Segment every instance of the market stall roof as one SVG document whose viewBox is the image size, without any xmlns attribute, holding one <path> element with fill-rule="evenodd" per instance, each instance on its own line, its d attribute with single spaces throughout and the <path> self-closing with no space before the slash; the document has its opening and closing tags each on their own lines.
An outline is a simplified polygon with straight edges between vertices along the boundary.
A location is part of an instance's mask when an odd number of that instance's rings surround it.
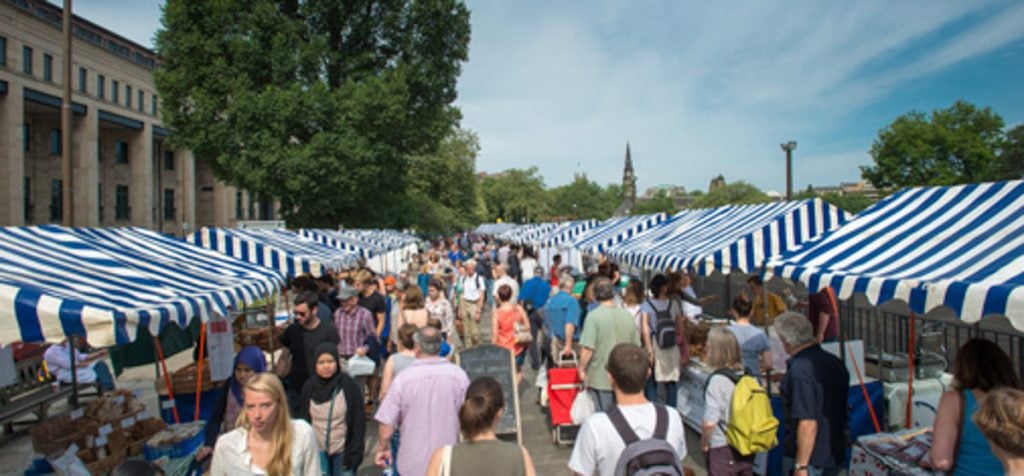
<svg viewBox="0 0 1024 476">
<path fill-rule="evenodd" d="M 339 232 L 376 245 L 389 251 L 404 248 L 411 245 L 417 245 L 421 241 L 412 235 L 395 230 L 379 229 L 346 229 Z"/>
<path fill-rule="evenodd" d="M 558 223 L 552 222 L 527 224 L 508 231 L 499 236 L 500 239 L 514 243 L 521 244 L 531 243 L 534 239 L 558 227 Z"/>
<path fill-rule="evenodd" d="M 530 243 L 537 246 L 552 247 L 556 247 L 565 244 L 571 244 L 573 240 L 586 235 L 598 225 L 599 221 L 591 219 L 592 220 L 579 220 L 560 223 L 554 228 L 533 238 Z"/>
<path fill-rule="evenodd" d="M 299 234 L 304 237 L 318 243 L 341 250 L 355 252 L 365 258 L 371 258 L 381 253 L 388 251 L 384 247 L 367 241 L 351 234 L 338 230 L 316 229 L 300 229 Z"/>
<path fill-rule="evenodd" d="M 610 247 L 626 240 L 666 220 L 669 216 L 663 212 L 655 214 L 631 216 L 612 218 L 603 222 L 597 227 L 586 234 L 578 237 L 574 240 L 573 245 L 582 252 L 589 253 L 602 253 Z"/>
<path fill-rule="evenodd" d="M 284 279 L 278 272 L 244 262 L 142 228 L 67 228 L 51 225 L 0 228 L 0 345 L 15 342 L 61 341 L 68 335 L 84 336 L 91 345 L 99 347 L 132 342 L 139 327 L 145 327 L 155 336 L 170 322 L 185 327 L 194 316 L 206 321 L 214 313 L 227 315 L 229 309 L 253 303 L 279 289 Z"/>
<path fill-rule="evenodd" d="M 945 187 L 910 188 L 887 197 L 858 215 L 856 219 L 820 241 L 784 255 L 768 263 L 767 273 L 804 282 L 812 292 L 829 285 L 844 299 L 862 292 L 873 305 L 897 299 L 907 302 L 913 311 L 923 313 L 940 306 L 948 306 L 965 322 L 975 322 L 989 314 L 1005 314 L 1016 329 L 1024 331 L 1024 182 L 1018 180 Z"/>
<path fill-rule="evenodd" d="M 304 274 L 310 274 L 318 278 L 330 269 L 337 269 L 355 264 L 361 259 L 355 252 L 345 251 L 318 243 L 287 230 L 232 229 L 204 227 L 185 238 L 188 242 L 250 263 L 275 269 L 289 278 Z"/>
<path fill-rule="evenodd" d="M 474 231 L 475 234 L 496 236 L 506 232 L 516 227 L 515 223 L 486 223 L 478 226 Z"/>
<path fill-rule="evenodd" d="M 691 269 L 702 275 L 711 275 L 715 270 L 726 274 L 735 271 L 750 273 L 763 266 L 768 258 L 799 246 L 841 226 L 850 219 L 846 212 L 819 199 L 750 205 L 740 205 L 683 211 L 667 221 L 611 250 L 611 254 L 633 266 L 657 271 Z"/>
</svg>

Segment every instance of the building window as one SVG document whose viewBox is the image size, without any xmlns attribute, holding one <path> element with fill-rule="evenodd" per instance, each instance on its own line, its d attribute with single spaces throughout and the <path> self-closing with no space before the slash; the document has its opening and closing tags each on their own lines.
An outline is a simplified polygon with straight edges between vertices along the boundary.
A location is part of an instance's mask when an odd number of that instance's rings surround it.
<svg viewBox="0 0 1024 476">
<path fill-rule="evenodd" d="M 176 215 L 174 191 L 173 189 L 164 189 L 164 201 L 163 205 L 164 217 L 165 220 L 174 220 Z"/>
<path fill-rule="evenodd" d="M 117 141 L 115 144 L 115 163 L 122 164 L 126 164 L 129 162 L 128 155 L 128 150 L 127 143 L 123 141 Z"/>
<path fill-rule="evenodd" d="M 33 48 L 24 45 L 23 50 L 23 71 L 25 74 L 32 75 L 33 73 Z"/>
<path fill-rule="evenodd" d="M 125 89 L 125 103 L 126 107 L 131 108 L 132 106 L 132 87 L 126 84 Z"/>
<path fill-rule="evenodd" d="M 244 218 L 243 211 L 243 193 L 240 191 L 236 191 L 235 204 L 235 216 L 236 220 L 241 220 Z"/>
<path fill-rule="evenodd" d="M 0 66 L 6 66 L 7 53 L 6 48 L 7 50 L 7 41 L 6 37 L 0 36 Z"/>
<path fill-rule="evenodd" d="M 98 73 L 97 78 L 97 96 L 102 99 L 105 98 L 105 76 Z"/>
<path fill-rule="evenodd" d="M 32 201 L 31 188 L 31 177 L 25 176 L 23 180 L 24 214 L 24 220 L 26 224 L 30 224 L 33 220 L 33 210 L 34 206 Z"/>
<path fill-rule="evenodd" d="M 272 200 L 265 196 L 262 196 L 259 205 L 259 220 L 272 220 L 274 215 L 274 204 Z"/>
<path fill-rule="evenodd" d="M 174 170 L 175 166 L 175 160 L 174 152 L 170 150 L 165 150 L 163 155 L 164 161 L 164 170 Z"/>
<path fill-rule="evenodd" d="M 97 187 L 97 193 L 98 215 L 98 219 L 101 224 L 104 217 L 104 207 L 103 184 L 98 182 Z"/>
<path fill-rule="evenodd" d="M 144 93 L 142 89 L 138 90 L 138 95 L 137 108 L 139 112 L 144 112 Z"/>
<path fill-rule="evenodd" d="M 250 192 L 248 195 L 248 219 L 254 220 L 256 216 L 256 201 L 253 195 Z"/>
<path fill-rule="evenodd" d="M 115 193 L 115 220 L 130 220 L 129 194 L 129 190 L 127 185 L 117 185 Z"/>
<path fill-rule="evenodd" d="M 119 92 L 120 85 L 117 80 L 112 80 L 111 87 L 111 101 L 116 104 L 119 103 L 119 96 L 120 90 Z"/>
<path fill-rule="evenodd" d="M 49 216 L 51 222 L 58 222 L 62 220 L 62 197 L 63 193 L 62 186 L 62 180 L 54 179 L 51 182 L 51 189 L 50 218 Z"/>
<path fill-rule="evenodd" d="M 30 151 L 31 139 L 31 129 L 29 123 L 23 123 L 23 148 L 25 152 Z"/>
<path fill-rule="evenodd" d="M 100 166 L 102 166 L 103 160 L 103 151 L 102 140 L 98 138 L 97 141 L 97 161 Z"/>
<path fill-rule="evenodd" d="M 44 81 L 52 81 L 53 71 L 53 57 L 48 54 L 44 54 L 43 59 L 43 77 Z"/>
<path fill-rule="evenodd" d="M 84 67 L 80 67 L 78 71 L 79 92 L 83 93 L 83 94 L 87 93 L 87 71 Z"/>
<path fill-rule="evenodd" d="M 152 115 L 157 115 L 158 100 L 158 96 L 154 94 L 152 97 L 152 106 L 151 104 Z"/>
<path fill-rule="evenodd" d="M 50 130 L 50 155 L 61 155 L 61 142 L 62 138 L 60 129 L 54 129 L 56 128 Z"/>
</svg>

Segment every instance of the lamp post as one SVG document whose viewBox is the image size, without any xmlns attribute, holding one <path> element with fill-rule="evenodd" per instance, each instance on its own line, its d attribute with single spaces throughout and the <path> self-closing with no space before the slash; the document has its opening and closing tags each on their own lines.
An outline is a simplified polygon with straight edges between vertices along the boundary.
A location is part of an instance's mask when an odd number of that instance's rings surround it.
<svg viewBox="0 0 1024 476">
<path fill-rule="evenodd" d="M 780 144 L 782 150 L 786 152 L 786 201 L 792 200 L 792 153 L 798 144 L 793 140 Z"/>
</svg>

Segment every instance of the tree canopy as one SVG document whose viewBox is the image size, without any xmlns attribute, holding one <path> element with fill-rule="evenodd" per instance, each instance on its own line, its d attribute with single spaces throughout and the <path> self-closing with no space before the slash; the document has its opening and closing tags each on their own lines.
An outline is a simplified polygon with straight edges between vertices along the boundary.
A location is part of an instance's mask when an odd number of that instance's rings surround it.
<svg viewBox="0 0 1024 476">
<path fill-rule="evenodd" d="M 499 173 L 485 176 L 480 182 L 481 192 L 486 203 L 487 219 L 492 222 L 499 220 L 511 223 L 527 223 L 540 221 L 550 215 L 549 200 L 550 196 L 536 166 L 525 169 L 509 169 Z"/>
<path fill-rule="evenodd" d="M 861 166 L 862 176 L 878 188 L 889 188 L 911 186 L 942 186 L 1007 178 L 1000 170 L 997 154 L 1002 144 L 1004 122 L 1000 116 L 987 107 L 980 109 L 968 102 L 960 100 L 948 108 L 936 110 L 927 115 L 919 111 L 912 111 L 897 118 L 886 128 L 880 131 L 870 150 L 875 166 Z"/>
<path fill-rule="evenodd" d="M 696 196 L 691 203 L 691 208 L 709 208 L 730 205 L 737 205 L 762 203 L 771 201 L 771 198 L 755 186 L 743 181 L 738 181 L 733 183 L 728 184 L 712 189 L 708 193 Z"/>
<path fill-rule="evenodd" d="M 479 148 L 478 138 L 473 132 L 462 129 L 452 129 L 435 153 L 415 155 L 410 158 L 408 187 L 408 210 L 410 214 L 405 221 L 416 230 L 427 232 L 448 232 L 474 227 L 486 217 L 486 206 L 478 186 L 475 171 L 475 161 Z"/>
<path fill-rule="evenodd" d="M 578 219 L 605 219 L 611 216 L 621 201 L 621 187 L 617 185 L 604 187 L 583 176 L 577 178 L 571 183 L 550 189 L 551 201 L 550 213 L 552 217 Z"/>
<path fill-rule="evenodd" d="M 216 177 L 260 195 L 280 199 L 284 217 L 292 226 L 402 226 L 408 224 L 407 191 L 418 192 L 424 188 L 408 187 L 410 162 L 434 154 L 459 119 L 459 111 L 452 106 L 462 63 L 467 60 L 470 31 L 468 8 L 458 0 L 305 0 L 167 1 L 155 45 L 162 62 L 155 74 L 164 122 L 173 130 L 171 145 L 190 149 L 197 159 L 210 165 Z"/>
</svg>

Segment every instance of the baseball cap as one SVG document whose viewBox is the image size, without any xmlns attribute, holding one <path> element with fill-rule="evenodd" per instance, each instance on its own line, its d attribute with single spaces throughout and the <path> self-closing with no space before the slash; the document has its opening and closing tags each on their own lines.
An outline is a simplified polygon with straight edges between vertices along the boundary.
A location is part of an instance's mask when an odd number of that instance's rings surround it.
<svg viewBox="0 0 1024 476">
<path fill-rule="evenodd" d="M 358 294 L 355 288 L 349 287 L 342 287 L 338 292 L 337 296 L 337 300 L 341 301 L 345 301 L 357 296 Z"/>
</svg>

